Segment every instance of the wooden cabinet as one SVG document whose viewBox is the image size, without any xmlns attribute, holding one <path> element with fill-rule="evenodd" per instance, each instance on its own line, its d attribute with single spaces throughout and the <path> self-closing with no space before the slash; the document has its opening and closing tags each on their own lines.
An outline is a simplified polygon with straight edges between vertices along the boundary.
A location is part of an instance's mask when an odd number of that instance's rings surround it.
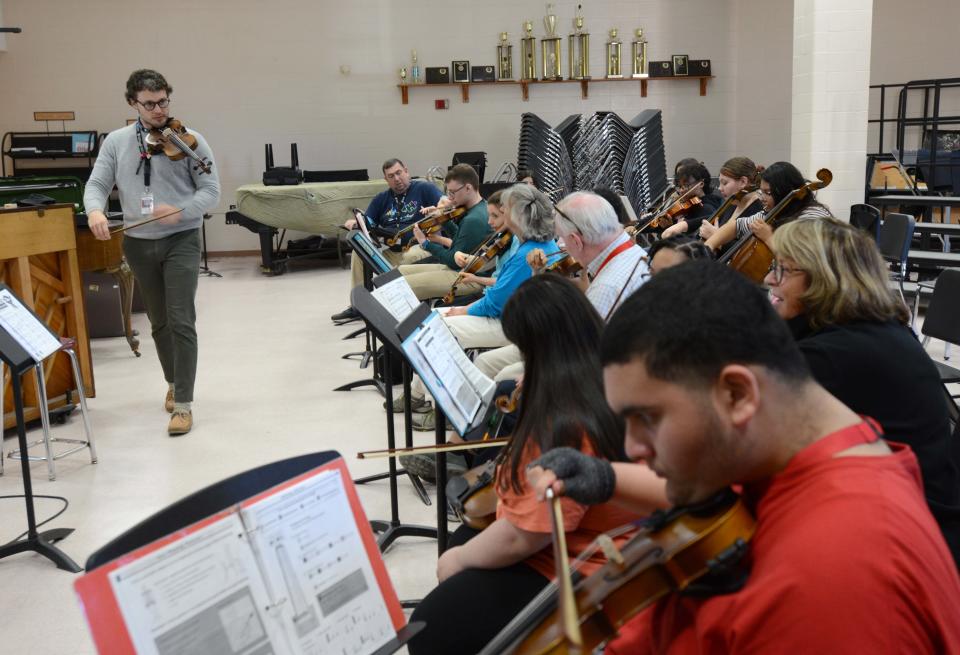
<svg viewBox="0 0 960 655">
<path fill-rule="evenodd" d="M 72 205 L 51 205 L 41 208 L 25 208 L 0 210 L 0 279 L 58 335 L 74 338 L 85 391 L 89 398 L 95 395 L 91 356 L 87 332 L 74 226 L 74 210 Z M 51 410 L 67 403 L 69 394 L 75 393 L 69 362 L 65 354 L 59 353 L 44 361 L 48 397 Z M 27 421 L 39 418 L 39 405 L 32 376 L 34 372 L 24 377 L 24 403 Z M 4 411 L 3 424 L 5 429 L 15 425 L 10 372 L 4 367 L 2 390 L 4 397 Z"/>
</svg>

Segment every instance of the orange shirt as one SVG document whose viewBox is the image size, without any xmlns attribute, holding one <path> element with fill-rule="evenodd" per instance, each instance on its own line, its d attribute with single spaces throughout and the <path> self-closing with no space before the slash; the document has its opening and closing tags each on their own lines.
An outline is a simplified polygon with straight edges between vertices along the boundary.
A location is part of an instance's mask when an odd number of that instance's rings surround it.
<svg viewBox="0 0 960 655">
<path fill-rule="evenodd" d="M 502 488 L 499 482 L 500 475 L 505 473 L 503 466 L 509 468 L 508 461 L 499 467 L 497 491 L 499 498 L 497 518 L 504 518 L 518 528 L 535 533 L 552 533 L 551 513 L 549 503 L 537 500 L 532 488 L 527 483 L 525 472 L 527 464 L 540 456 L 540 449 L 535 443 L 528 442 L 521 459 L 518 475 L 522 493 L 516 493 L 512 487 Z M 640 518 L 637 514 L 609 503 L 591 506 L 579 504 L 564 496 L 561 501 L 568 556 L 571 561 L 588 548 L 595 538 L 602 533 Z M 524 560 L 526 564 L 549 579 L 555 579 L 555 565 L 552 546 L 548 546 Z M 606 561 L 602 551 L 597 551 L 578 569 L 585 575 L 589 575 L 601 567 Z M 589 440 L 584 439 L 580 449 L 584 454 L 595 455 Z M 631 535 L 627 535 L 613 540 L 620 547 Z"/>
</svg>

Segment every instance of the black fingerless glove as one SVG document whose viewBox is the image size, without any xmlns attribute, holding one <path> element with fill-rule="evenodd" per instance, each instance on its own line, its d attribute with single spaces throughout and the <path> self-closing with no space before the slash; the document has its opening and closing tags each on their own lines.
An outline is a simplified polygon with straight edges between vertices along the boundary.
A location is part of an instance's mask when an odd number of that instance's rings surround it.
<svg viewBox="0 0 960 655">
<path fill-rule="evenodd" d="M 530 464 L 530 466 L 539 466 L 552 471 L 564 484 L 564 494 L 580 504 L 590 505 L 607 502 L 613 496 L 616 480 L 613 468 L 609 461 L 589 456 L 573 448 L 561 447 L 549 451 Z"/>
</svg>

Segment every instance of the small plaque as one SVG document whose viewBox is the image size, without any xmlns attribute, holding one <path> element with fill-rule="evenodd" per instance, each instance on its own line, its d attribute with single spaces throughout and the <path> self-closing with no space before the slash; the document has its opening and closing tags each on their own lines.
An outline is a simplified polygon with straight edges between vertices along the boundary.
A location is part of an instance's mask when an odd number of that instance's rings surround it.
<svg viewBox="0 0 960 655">
<path fill-rule="evenodd" d="M 694 76 L 708 76 L 712 75 L 711 68 L 711 60 L 705 60 L 691 59 L 689 62 L 689 75 Z"/>
<path fill-rule="evenodd" d="M 453 82 L 458 83 L 465 83 L 470 82 L 470 63 L 466 60 L 457 60 L 451 62 L 451 67 L 453 75 Z"/>
<path fill-rule="evenodd" d="M 689 73 L 688 65 L 689 59 L 688 55 L 674 55 L 672 58 L 674 76 L 687 76 Z"/>
<path fill-rule="evenodd" d="M 33 116 L 35 121 L 71 121 L 75 120 L 75 112 L 71 111 L 60 111 L 56 112 L 34 112 Z"/>
<path fill-rule="evenodd" d="M 673 68 L 673 63 L 670 61 L 650 61 L 648 67 L 649 77 L 671 77 L 674 75 Z"/>
<path fill-rule="evenodd" d="M 425 71 L 427 84 L 446 84 L 450 83 L 450 69 L 447 67 L 426 67 Z"/>
<path fill-rule="evenodd" d="M 471 82 L 491 82 L 496 81 L 495 66 L 471 66 Z"/>
</svg>

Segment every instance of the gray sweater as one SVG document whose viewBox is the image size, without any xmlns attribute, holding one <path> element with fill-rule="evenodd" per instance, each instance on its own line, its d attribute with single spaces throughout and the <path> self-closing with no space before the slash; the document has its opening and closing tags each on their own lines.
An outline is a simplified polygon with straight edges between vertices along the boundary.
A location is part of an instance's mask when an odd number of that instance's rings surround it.
<svg viewBox="0 0 960 655">
<path fill-rule="evenodd" d="M 159 239 L 181 231 L 200 228 L 203 214 L 217 205 L 220 195 L 220 185 L 212 152 L 203 137 L 192 130 L 187 130 L 197 138 L 196 154 L 209 160 L 212 166 L 212 174 L 199 174 L 194 168 L 195 162 L 188 157 L 174 162 L 162 154 L 151 157 L 151 189 L 155 205 L 168 204 L 183 210 L 183 218 L 176 225 L 163 225 L 158 221 L 125 233 L 132 237 L 148 239 Z M 108 197 L 116 183 L 126 226 L 149 218 L 140 215 L 140 201 L 145 192 L 143 167 L 137 172 L 140 159 L 135 123 L 110 133 L 104 140 L 84 193 L 85 211 L 105 210 Z"/>
</svg>

